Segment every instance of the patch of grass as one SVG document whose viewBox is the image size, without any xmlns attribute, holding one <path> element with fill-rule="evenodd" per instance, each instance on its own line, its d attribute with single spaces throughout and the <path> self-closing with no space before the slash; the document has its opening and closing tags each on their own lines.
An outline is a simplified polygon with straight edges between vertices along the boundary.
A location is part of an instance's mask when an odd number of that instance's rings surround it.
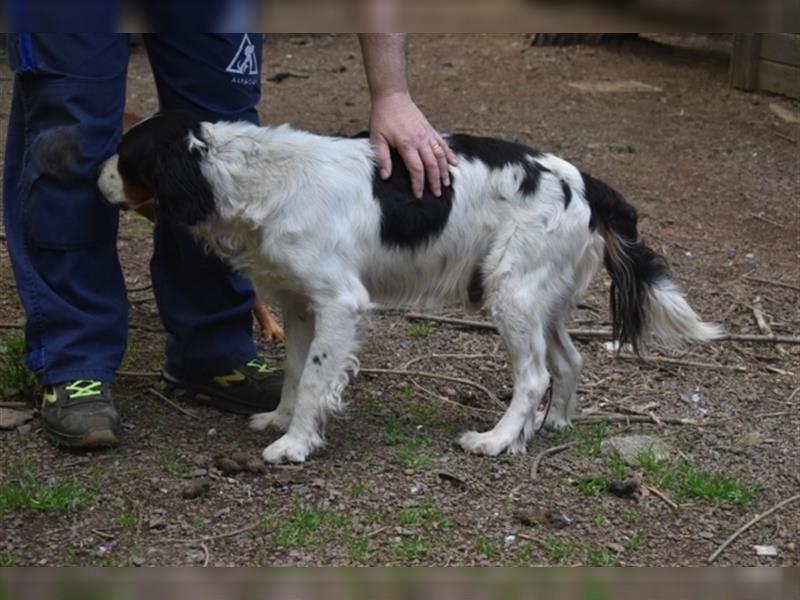
<svg viewBox="0 0 800 600">
<path fill-rule="evenodd" d="M 115 520 L 118 526 L 125 528 L 135 527 L 137 525 L 139 518 L 138 512 L 135 507 L 128 508 L 125 501 L 122 497 L 118 496 L 112 501 L 112 505 L 116 513 Z"/>
<path fill-rule="evenodd" d="M 716 504 L 727 503 L 736 506 L 743 506 L 751 502 L 758 494 L 760 490 L 757 486 L 750 486 L 743 484 L 739 478 L 730 476 L 722 473 L 700 470 L 688 463 L 683 463 L 680 468 L 681 480 L 677 488 L 677 493 L 679 500 L 696 499 L 704 500 Z"/>
<path fill-rule="evenodd" d="M 432 323 L 426 320 L 422 320 L 413 324 L 409 326 L 408 330 L 408 334 L 413 337 L 422 338 L 427 337 L 430 333 L 432 329 Z"/>
<path fill-rule="evenodd" d="M 365 534 L 349 540 L 346 543 L 346 550 L 348 555 L 353 562 L 363 563 L 368 559 L 369 539 Z"/>
<path fill-rule="evenodd" d="M 396 447 L 396 454 L 398 458 L 407 468 L 418 469 L 423 469 L 430 465 L 434 457 L 424 449 L 430 445 L 430 439 L 425 436 L 407 433 L 406 429 L 400 421 L 396 417 L 392 417 L 387 424 L 384 434 L 384 442 L 387 446 Z"/>
<path fill-rule="evenodd" d="M 359 480 L 355 480 L 351 482 L 350 489 L 351 496 L 354 500 L 365 496 L 372 491 L 370 485 L 363 481 Z"/>
<path fill-rule="evenodd" d="M 499 557 L 499 552 L 495 544 L 485 537 L 480 537 L 475 541 L 474 549 L 477 554 L 489 559 Z"/>
<path fill-rule="evenodd" d="M 430 401 L 424 400 L 416 402 L 411 405 L 410 410 L 414 423 L 418 426 L 429 428 L 434 428 L 442 424 L 443 418 L 437 406 Z"/>
<path fill-rule="evenodd" d="M 394 546 L 393 550 L 395 555 L 407 561 L 416 561 L 421 560 L 427 557 L 432 549 L 430 543 L 425 540 L 420 536 L 406 537 L 401 539 L 399 543 Z"/>
<path fill-rule="evenodd" d="M 613 455 L 606 460 L 606 467 L 612 479 L 616 481 L 623 481 L 627 478 L 629 470 L 627 463 L 619 455 Z"/>
<path fill-rule="evenodd" d="M 633 524 L 637 522 L 639 518 L 639 515 L 637 511 L 633 509 L 624 509 L 621 516 L 624 521 L 629 524 Z"/>
<path fill-rule="evenodd" d="M 608 526 L 609 522 L 602 510 L 599 506 L 592 506 L 590 510 L 591 519 L 593 524 L 597 527 L 603 527 Z"/>
<path fill-rule="evenodd" d="M 633 552 L 641 551 L 645 547 L 646 543 L 646 536 L 643 534 L 637 531 L 626 541 L 625 548 Z"/>
<path fill-rule="evenodd" d="M 0 397 L 22 396 L 27 397 L 33 396 L 36 388 L 36 381 L 33 375 L 27 368 L 25 364 L 25 347 L 24 340 L 19 336 L 0 340 Z"/>
<path fill-rule="evenodd" d="M 276 516 L 262 517 L 262 525 L 272 531 L 272 544 L 277 548 L 298 547 L 310 548 L 333 539 L 339 539 L 349 534 L 347 527 L 347 517 L 334 511 L 324 510 L 315 505 L 303 505 L 298 501 L 290 514 L 280 517 Z"/>
<path fill-rule="evenodd" d="M 67 512 L 91 505 L 97 497 L 97 481 L 93 478 L 88 484 L 75 476 L 68 478 L 49 477 L 45 482 L 40 480 L 27 463 L 20 463 L 10 467 L 7 472 L 7 477 L 4 483 L 0 484 L 0 519 L 9 510 L 25 508 L 47 512 Z"/>
<path fill-rule="evenodd" d="M 547 557 L 550 562 L 556 563 L 560 563 L 572 557 L 575 553 L 577 549 L 576 545 L 569 540 L 551 537 L 545 541 L 544 546 Z"/>
<path fill-rule="evenodd" d="M 422 450 L 399 448 L 396 453 L 399 459 L 406 468 L 418 470 L 427 468 L 433 460 L 434 456 L 427 452 Z"/>
<path fill-rule="evenodd" d="M 618 565 L 618 554 L 605 549 L 588 549 L 586 556 L 587 559 L 590 564 L 595 567 L 612 567 Z"/>
<path fill-rule="evenodd" d="M 159 432 L 163 431 L 166 424 L 165 415 L 162 413 L 155 410 L 149 410 L 145 415 L 145 423 L 148 429 L 152 431 Z"/>
<path fill-rule="evenodd" d="M 17 565 L 18 560 L 16 556 L 9 554 L 4 555 L 0 555 L 0 567 L 13 567 Z"/>
<path fill-rule="evenodd" d="M 604 493 L 607 489 L 607 485 L 605 477 L 593 476 L 591 477 L 581 477 L 576 480 L 576 485 L 582 494 L 590 496 L 596 496 Z"/>
<path fill-rule="evenodd" d="M 439 507 L 433 507 L 431 499 L 425 499 L 420 504 L 403 508 L 398 511 L 397 516 L 399 521 L 405 525 L 421 525 L 428 529 L 434 529 L 438 528 L 447 529 L 451 529 L 455 527 L 455 522 L 453 518 L 447 515 Z"/>
<path fill-rule="evenodd" d="M 177 477 L 185 474 L 187 470 L 187 466 L 179 454 L 173 451 L 169 451 L 162 454 L 160 465 L 162 470 L 169 475 Z"/>
<path fill-rule="evenodd" d="M 720 472 L 714 472 L 701 469 L 688 460 L 683 460 L 677 463 L 666 460 L 659 460 L 654 457 L 652 452 L 643 452 L 637 460 L 645 473 L 645 482 L 664 490 L 672 490 L 676 495 L 678 501 L 702 500 L 715 504 L 729 504 L 735 506 L 744 506 L 753 500 L 761 490 L 758 486 L 744 484 L 739 478 Z"/>
<path fill-rule="evenodd" d="M 605 422 L 595 424 L 582 433 L 578 441 L 576 449 L 578 454 L 584 457 L 595 458 L 600 457 L 600 449 L 602 442 L 611 435 Z"/>
<path fill-rule="evenodd" d="M 614 144 L 609 146 L 610 151 L 615 154 L 636 154 L 636 149 L 634 145 L 627 143 L 621 144 Z"/>
</svg>

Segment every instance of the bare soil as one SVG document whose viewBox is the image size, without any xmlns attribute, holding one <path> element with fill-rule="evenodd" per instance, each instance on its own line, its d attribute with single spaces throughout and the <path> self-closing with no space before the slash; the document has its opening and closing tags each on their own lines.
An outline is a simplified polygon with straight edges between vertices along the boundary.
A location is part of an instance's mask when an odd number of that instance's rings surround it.
<svg viewBox="0 0 800 600">
<path fill-rule="evenodd" d="M 21 466 L 44 488 L 73 481 L 89 495 L 79 508 L 47 512 L 33 504 L 0 513 L 0 561 L 21 565 L 386 565 L 700 565 L 739 525 L 800 490 L 798 347 L 723 342 L 670 357 L 720 368 L 638 362 L 616 358 L 599 340 L 579 343 L 585 360 L 579 411 L 621 414 L 632 407 L 645 407 L 658 418 L 691 418 L 696 425 L 610 422 L 605 426 L 577 425 L 575 433 L 536 436 L 526 456 L 468 456 L 453 443 L 459 431 L 493 425 L 498 407 L 478 388 L 434 379 L 361 374 L 348 387 L 349 411 L 328 426 L 328 447 L 301 466 L 268 467 L 262 472 L 224 473 L 216 459 L 242 453 L 253 460 L 277 434 L 250 432 L 243 418 L 188 405 L 195 419 L 170 407 L 146 390 L 159 384 L 153 373 L 162 367 L 164 338 L 150 290 L 131 292 L 131 344 L 113 391 L 124 421 L 124 444 L 116 450 L 79 454 L 58 450 L 46 440 L 38 425 L 0 434 L 0 495 L 17 485 Z M 800 335 L 798 304 L 798 126 L 783 122 L 768 107 L 773 102 L 798 113 L 798 104 L 785 98 L 740 92 L 727 85 L 728 37 L 657 35 L 608 47 L 526 48 L 524 35 L 414 36 L 409 57 L 414 96 L 439 129 L 505 137 L 559 154 L 617 188 L 640 209 L 642 235 L 666 257 L 699 313 L 735 332 L 759 334 L 752 309 L 760 307 L 775 334 Z M 353 133 L 367 128 L 368 96 L 354 36 L 276 36 L 265 45 L 261 113 L 266 123 L 286 122 L 322 133 Z M 440 324 L 419 327 L 398 311 L 377 312 L 361 355 L 363 367 L 408 368 L 478 381 L 504 402 L 510 393 L 510 372 L 500 340 L 495 334 Z M 756 495 L 740 504 L 718 498 L 690 497 L 665 481 L 661 491 L 679 504 L 677 511 L 653 494 L 640 499 L 620 498 L 590 484 L 609 477 L 609 464 L 595 453 L 599 438 L 625 432 L 652 433 L 674 445 L 676 460 L 735 480 Z M 721 565 L 799 565 L 800 522 L 797 503 L 763 521 L 736 540 L 717 561 Z M 148 285 L 150 224 L 124 214 L 118 248 L 130 289 Z M 129 107 L 145 114 L 156 109 L 157 102 L 144 51 L 137 49 L 130 65 Z M 574 322 L 574 327 L 607 327 L 606 278 L 597 278 Z M 5 251 L 0 257 L 0 322 L 13 325 L 23 318 Z M 652 93 L 584 93 L 567 83 L 633 80 L 662 88 Z M 569 438 L 579 445 L 543 459 L 536 484 L 528 477 L 534 455 Z M 11 82 L 7 71 L 0 77 L 0 117 L 7 120 Z M 189 499 L 185 487 L 207 478 L 208 492 Z M 758 557 L 753 545 L 775 545 L 776 557 Z M 264 353 L 280 361 L 283 347 L 266 343 Z M 20 333 L 7 326 L 0 334 L 8 339 Z M 279 73 L 291 74 L 279 83 L 267 80 Z M 660 486 L 644 472 L 645 484 Z M 465 317 L 456 309 L 442 314 Z"/>
</svg>

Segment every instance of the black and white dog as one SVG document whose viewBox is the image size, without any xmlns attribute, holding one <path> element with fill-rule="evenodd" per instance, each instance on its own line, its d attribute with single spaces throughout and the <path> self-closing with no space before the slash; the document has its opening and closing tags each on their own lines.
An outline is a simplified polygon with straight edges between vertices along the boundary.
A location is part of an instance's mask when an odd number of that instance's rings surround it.
<svg viewBox="0 0 800 600">
<path fill-rule="evenodd" d="M 610 296 L 614 331 L 618 342 L 638 348 L 650 341 L 676 345 L 712 339 L 721 333 L 717 327 L 701 321 L 669 278 L 664 261 L 637 238 L 637 212 L 613 189 L 558 157 L 505 141 L 461 135 L 446 138 L 461 162 L 451 169 L 452 185 L 437 199 L 428 190 L 420 201 L 412 197 L 408 172 L 397 154 L 393 156 L 393 175 L 387 182 L 379 179 L 370 140 L 319 136 L 286 126 L 261 128 L 243 122 L 203 122 L 186 113 L 161 113 L 133 127 L 122 139 L 117 154 L 103 166 L 98 185 L 111 203 L 124 204 L 132 197 L 155 196 L 158 217 L 181 222 L 236 269 L 251 278 L 259 294 L 282 306 L 286 335 L 285 381 L 278 410 L 252 416 L 252 428 L 277 427 L 286 433 L 262 452 L 267 462 L 302 461 L 323 444 L 326 415 L 342 408 L 341 393 L 358 366 L 356 351 L 360 326 L 372 304 L 399 306 L 456 303 L 487 306 L 509 351 L 513 372 L 513 396 L 505 414 L 490 432 L 464 432 L 459 442 L 466 451 L 482 454 L 519 453 L 545 416 L 537 408 L 552 382 L 552 403 L 543 426 L 556 429 L 571 423 L 581 360 L 567 333 L 565 320 L 603 261 L 612 281 Z"/>
</svg>

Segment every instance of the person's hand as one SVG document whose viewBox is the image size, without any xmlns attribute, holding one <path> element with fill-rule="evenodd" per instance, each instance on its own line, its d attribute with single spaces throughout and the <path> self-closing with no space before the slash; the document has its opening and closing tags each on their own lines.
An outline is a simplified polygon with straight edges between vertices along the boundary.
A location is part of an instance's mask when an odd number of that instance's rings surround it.
<svg viewBox="0 0 800 600">
<path fill-rule="evenodd" d="M 396 148 L 410 173 L 412 190 L 416 198 L 422 198 L 426 178 L 433 194 L 439 198 L 443 186 L 450 186 L 450 180 L 448 166 L 457 164 L 456 158 L 441 136 L 431 125 L 407 93 L 396 93 L 374 99 L 370 119 L 370 137 L 376 153 L 381 179 L 388 179 L 391 175 L 392 165 L 390 155 L 390 147 Z"/>
</svg>

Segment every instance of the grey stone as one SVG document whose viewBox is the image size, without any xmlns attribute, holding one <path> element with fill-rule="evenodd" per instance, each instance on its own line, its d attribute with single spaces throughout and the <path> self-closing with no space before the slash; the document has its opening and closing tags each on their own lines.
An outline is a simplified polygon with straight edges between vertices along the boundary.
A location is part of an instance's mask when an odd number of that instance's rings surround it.
<svg viewBox="0 0 800 600">
<path fill-rule="evenodd" d="M 618 456 L 631 466 L 638 466 L 640 457 L 644 454 L 651 453 L 656 460 L 668 460 L 673 452 L 672 447 L 660 438 L 655 436 L 633 434 L 635 435 L 617 436 L 604 440 L 601 445 L 601 453 L 607 456 Z"/>
</svg>

